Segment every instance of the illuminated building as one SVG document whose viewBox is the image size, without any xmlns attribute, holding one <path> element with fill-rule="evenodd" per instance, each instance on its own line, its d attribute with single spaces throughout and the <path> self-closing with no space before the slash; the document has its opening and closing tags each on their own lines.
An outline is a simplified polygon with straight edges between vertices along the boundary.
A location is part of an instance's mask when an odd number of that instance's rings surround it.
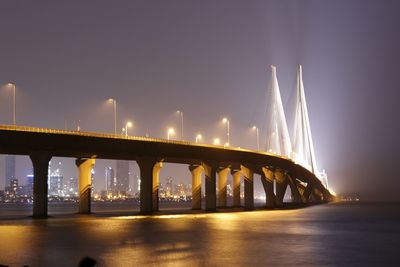
<svg viewBox="0 0 400 267">
<path fill-rule="evenodd" d="M 172 196 L 173 194 L 173 181 L 172 177 L 170 177 L 166 179 L 166 183 L 165 192 L 166 196 Z"/>
<path fill-rule="evenodd" d="M 53 195 L 62 196 L 63 194 L 63 177 L 61 174 L 60 168 L 56 168 L 53 172 L 51 169 L 51 162 L 49 163 L 48 182 L 48 193 L 49 195 Z M 58 166 L 61 167 L 61 162 L 60 163 L 59 161 Z"/>
<path fill-rule="evenodd" d="M 10 185 L 11 181 L 11 180 L 15 179 L 16 175 L 15 176 L 16 170 L 16 156 L 14 155 L 6 155 L 5 160 L 5 185 L 6 187 Z"/>
<path fill-rule="evenodd" d="M 32 174 L 28 174 L 26 177 L 26 191 L 27 195 L 31 196 L 33 195 L 33 191 L 34 175 Z"/>
<path fill-rule="evenodd" d="M 73 177 L 70 177 L 64 181 L 63 188 L 64 196 L 69 196 L 69 197 L 73 196 L 77 196 L 78 194 L 77 189 L 78 185 L 77 182 L 77 178 Z"/>
<path fill-rule="evenodd" d="M 126 194 L 129 190 L 129 161 L 122 160 L 118 160 L 117 162 L 116 160 L 116 184 L 115 191 L 119 194 L 126 195 Z"/>
<path fill-rule="evenodd" d="M 106 167 L 105 168 L 105 191 L 108 193 L 113 192 L 115 187 L 115 180 L 114 171 L 112 167 L 108 166 Z"/>
</svg>

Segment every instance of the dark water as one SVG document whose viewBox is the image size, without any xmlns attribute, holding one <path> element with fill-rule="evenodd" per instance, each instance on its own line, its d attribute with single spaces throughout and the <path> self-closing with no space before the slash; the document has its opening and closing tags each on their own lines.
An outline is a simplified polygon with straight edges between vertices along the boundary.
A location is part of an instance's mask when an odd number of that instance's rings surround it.
<svg viewBox="0 0 400 267">
<path fill-rule="evenodd" d="M 275 265 L 292 266 L 296 265 L 307 266 L 400 266 L 400 204 L 390 204 L 334 203 L 293 210 L 262 211 L 231 213 L 160 215 L 151 217 L 139 216 L 114 216 L 110 217 L 102 215 L 80 216 L 56 216 L 47 220 L 18 219 L 0 219 L 0 264 L 15 266 L 76 266 L 81 258 L 88 255 L 96 259 L 99 266 L 260 266 Z"/>
</svg>

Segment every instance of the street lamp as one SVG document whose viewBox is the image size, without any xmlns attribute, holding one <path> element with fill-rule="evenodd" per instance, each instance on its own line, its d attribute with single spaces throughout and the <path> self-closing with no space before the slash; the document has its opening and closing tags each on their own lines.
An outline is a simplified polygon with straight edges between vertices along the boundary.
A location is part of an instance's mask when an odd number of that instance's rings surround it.
<svg viewBox="0 0 400 267">
<path fill-rule="evenodd" d="M 125 126 L 125 136 L 128 136 L 128 128 L 132 127 L 133 126 L 132 122 L 128 121 Z"/>
<path fill-rule="evenodd" d="M 167 132 L 167 140 L 169 141 L 170 140 L 170 136 L 175 134 L 175 129 L 173 128 L 169 128 Z"/>
<path fill-rule="evenodd" d="M 230 142 L 230 123 L 229 119 L 225 117 L 225 118 L 222 119 L 222 122 L 227 124 L 227 146 L 229 146 Z"/>
<path fill-rule="evenodd" d="M 112 98 L 109 98 L 108 101 L 109 102 L 113 103 L 114 120 L 114 134 L 118 133 L 117 132 L 117 109 L 116 104 L 117 106 L 116 100 Z"/>
<path fill-rule="evenodd" d="M 183 141 L 184 137 L 184 132 L 183 127 L 184 129 L 183 123 L 183 119 L 184 121 L 183 116 L 183 111 L 181 110 L 177 110 L 177 113 L 180 114 L 181 120 L 181 138 Z"/>
<path fill-rule="evenodd" d="M 218 138 L 214 138 L 213 143 L 215 145 L 220 145 L 220 139 Z"/>
<path fill-rule="evenodd" d="M 202 138 L 202 135 L 201 134 L 197 134 L 195 139 L 195 143 L 197 144 L 199 140 L 203 139 Z"/>
<path fill-rule="evenodd" d="M 13 90 L 13 124 L 15 127 L 16 123 L 16 85 L 13 83 L 7 83 L 7 87 L 11 87 Z"/>
<path fill-rule="evenodd" d="M 260 150 L 259 145 L 259 131 L 258 127 L 254 125 L 252 128 L 252 129 L 256 131 L 257 150 L 259 151 Z"/>
</svg>

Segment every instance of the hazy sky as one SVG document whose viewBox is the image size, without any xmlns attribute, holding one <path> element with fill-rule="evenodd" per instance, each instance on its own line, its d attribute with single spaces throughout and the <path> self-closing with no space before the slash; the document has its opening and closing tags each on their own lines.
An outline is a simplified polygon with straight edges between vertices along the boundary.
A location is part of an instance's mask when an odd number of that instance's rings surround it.
<svg viewBox="0 0 400 267">
<path fill-rule="evenodd" d="M 266 91 L 270 78 L 269 65 L 276 65 L 283 100 L 289 123 L 293 109 L 290 105 L 295 85 L 296 64 L 303 64 L 303 74 L 312 132 L 319 167 L 327 170 L 330 184 L 339 193 L 355 193 L 364 199 L 399 199 L 400 178 L 396 171 L 399 160 L 400 143 L 399 138 L 400 123 L 397 117 L 400 112 L 399 98 L 400 34 L 400 1 L 365 1 L 313 1 L 213 1 L 12 1 L 2 0 L 0 4 L 0 84 L 10 81 L 17 83 L 17 124 L 56 128 L 75 128 L 79 119 L 83 130 L 113 132 L 113 118 L 112 107 L 104 101 L 111 96 L 118 101 L 118 129 L 129 119 L 134 122 L 133 134 L 166 138 L 166 128 L 170 126 L 179 127 L 179 118 L 173 111 L 180 109 L 184 110 L 186 139 L 193 139 L 196 133 L 201 131 L 207 143 L 217 136 L 224 139 L 224 128 L 220 122 L 223 116 L 229 116 L 231 123 L 231 143 L 235 146 L 256 148 L 255 134 L 248 129 L 254 124 L 259 125 L 264 144 L 266 113 Z M 0 91 L 0 123 L 12 123 L 12 94 L 3 87 Z M 176 175 L 190 183 L 190 174 L 184 166 L 177 168 L 169 167 L 161 172 L 162 181 L 166 175 Z M 27 158 L 18 160 L 18 176 L 23 177 L 30 169 Z M 97 185 L 102 187 L 105 162 L 100 162 L 96 169 L 99 174 Z M 70 159 L 66 164 L 65 176 L 76 175 Z M 0 187 L 4 187 L 4 171 L 0 171 Z M 4 160 L 1 160 L 0 168 L 4 169 Z"/>
</svg>

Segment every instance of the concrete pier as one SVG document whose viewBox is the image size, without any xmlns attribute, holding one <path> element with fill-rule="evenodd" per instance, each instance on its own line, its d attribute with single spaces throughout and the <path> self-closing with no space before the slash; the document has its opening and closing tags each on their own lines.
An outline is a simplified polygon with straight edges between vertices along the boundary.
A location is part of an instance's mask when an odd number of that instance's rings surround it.
<svg viewBox="0 0 400 267">
<path fill-rule="evenodd" d="M 155 211 L 159 211 L 159 174 L 161 167 L 162 169 L 163 164 L 162 162 L 158 162 L 154 164 L 152 178 L 152 210 Z"/>
<path fill-rule="evenodd" d="M 83 214 L 91 214 L 91 204 L 92 176 L 92 170 L 95 164 L 95 159 L 78 159 L 74 162 L 78 168 L 78 172 L 79 174 L 78 178 L 79 202 L 79 209 L 78 213 Z"/>
<path fill-rule="evenodd" d="M 190 164 L 189 169 L 192 175 L 192 209 L 195 210 L 200 210 L 201 208 L 201 177 L 202 173 L 204 170 L 203 166 L 199 165 L 191 165 Z"/>
<path fill-rule="evenodd" d="M 254 208 L 254 175 L 252 170 L 243 166 L 241 168 L 242 173 L 244 177 L 244 209 L 247 210 L 253 210 Z"/>
<path fill-rule="evenodd" d="M 142 157 L 136 160 L 139 166 L 141 183 L 140 181 L 140 213 L 145 214 L 151 214 L 153 211 L 153 196 L 154 198 L 153 191 L 153 174 L 154 168 L 157 163 L 156 158 L 148 157 Z"/>
<path fill-rule="evenodd" d="M 286 174 L 283 170 L 277 169 L 274 174 L 275 179 L 276 183 L 276 205 L 278 206 L 282 206 L 283 204 L 283 200 L 286 190 L 288 183 L 286 178 Z"/>
<path fill-rule="evenodd" d="M 48 170 L 49 162 L 51 159 L 51 155 L 46 152 L 34 152 L 29 155 L 32 162 L 33 168 L 34 177 L 33 188 L 33 218 L 44 218 L 48 216 L 48 182 L 47 184 L 48 176 Z"/>
<path fill-rule="evenodd" d="M 218 164 L 213 162 L 206 162 L 208 163 L 203 163 L 203 167 L 205 172 L 205 199 L 206 197 L 205 206 L 205 210 L 208 211 L 216 211 L 216 173 L 218 166 Z"/>
<path fill-rule="evenodd" d="M 276 199 L 273 188 L 274 172 L 268 168 L 263 167 L 262 170 L 261 180 L 266 194 L 266 206 L 269 208 L 274 208 L 276 205 Z"/>
<path fill-rule="evenodd" d="M 231 173 L 233 180 L 233 206 L 235 207 L 239 207 L 241 206 L 240 191 L 240 180 L 242 175 L 240 170 L 238 169 L 232 169 Z"/>
<path fill-rule="evenodd" d="M 299 191 L 298 183 L 295 178 L 293 178 L 290 176 L 288 176 L 288 182 L 291 190 L 293 202 L 296 203 L 303 203 L 302 197 Z"/>
<path fill-rule="evenodd" d="M 220 168 L 218 171 L 218 207 L 225 208 L 227 207 L 227 177 L 229 172 L 229 168 Z"/>
</svg>

